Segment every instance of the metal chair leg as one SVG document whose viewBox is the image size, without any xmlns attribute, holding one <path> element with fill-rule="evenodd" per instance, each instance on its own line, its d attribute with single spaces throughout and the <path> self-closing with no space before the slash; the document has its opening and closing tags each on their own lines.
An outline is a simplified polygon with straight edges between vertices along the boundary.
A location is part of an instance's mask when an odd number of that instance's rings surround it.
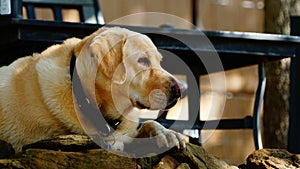
<svg viewBox="0 0 300 169">
<path fill-rule="evenodd" d="M 265 90 L 266 83 L 266 79 L 264 65 L 265 64 L 261 63 L 258 66 L 258 80 L 259 80 L 255 98 L 255 101 L 253 115 L 253 134 L 255 146 L 256 149 L 261 149 L 263 148 L 261 136 L 260 127 L 260 112 L 263 99 Z"/>
</svg>

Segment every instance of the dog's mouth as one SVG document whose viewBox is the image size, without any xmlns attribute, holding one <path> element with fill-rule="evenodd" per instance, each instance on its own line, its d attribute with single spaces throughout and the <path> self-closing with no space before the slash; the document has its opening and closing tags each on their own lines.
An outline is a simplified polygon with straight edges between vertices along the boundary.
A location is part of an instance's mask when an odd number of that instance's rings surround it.
<svg viewBox="0 0 300 169">
<path fill-rule="evenodd" d="M 145 105 L 138 101 L 136 101 L 136 104 L 137 108 L 142 109 L 150 109 L 150 107 L 145 106 Z"/>
<path fill-rule="evenodd" d="M 179 99 L 175 99 L 165 107 L 165 110 L 169 110 L 170 109 L 176 105 Z"/>
<path fill-rule="evenodd" d="M 140 109 L 144 109 L 155 110 L 159 110 L 157 109 L 151 109 L 151 107 L 147 106 L 146 106 L 140 102 L 138 101 L 136 101 L 136 107 Z M 179 99 L 175 99 L 164 108 L 160 109 L 161 110 L 168 110 L 175 106 L 177 103 Z"/>
</svg>

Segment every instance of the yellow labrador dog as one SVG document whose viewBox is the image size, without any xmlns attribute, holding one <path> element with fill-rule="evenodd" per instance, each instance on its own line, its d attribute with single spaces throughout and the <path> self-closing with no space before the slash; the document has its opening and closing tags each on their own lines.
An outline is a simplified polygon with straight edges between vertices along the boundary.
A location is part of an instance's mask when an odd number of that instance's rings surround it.
<svg viewBox="0 0 300 169">
<path fill-rule="evenodd" d="M 16 151 L 20 151 L 23 145 L 35 142 L 39 140 L 72 133 L 85 134 L 83 125 L 84 118 L 76 112 L 78 106 L 74 100 L 72 88 L 72 73 L 70 69 L 72 57 L 76 56 L 76 71 L 86 94 L 94 96 L 96 104 L 106 120 L 118 120 L 117 129 L 105 138 L 106 142 L 111 144 L 112 148 L 122 150 L 125 144 L 133 140 L 129 138 L 159 136 L 156 143 L 160 146 L 172 146 L 185 147 L 184 136 L 174 131 L 165 128 L 157 122 L 147 120 L 138 130 L 139 113 L 140 109 L 160 110 L 169 108 L 175 104 L 180 96 L 181 86 L 177 79 L 163 69 L 160 65 L 162 57 L 155 46 L 147 36 L 119 27 L 112 28 L 102 28 L 83 39 L 72 38 L 59 45 L 54 45 L 39 54 L 18 59 L 10 65 L 0 68 L 0 138 L 12 144 Z M 85 111 L 80 113 L 84 115 Z"/>
</svg>

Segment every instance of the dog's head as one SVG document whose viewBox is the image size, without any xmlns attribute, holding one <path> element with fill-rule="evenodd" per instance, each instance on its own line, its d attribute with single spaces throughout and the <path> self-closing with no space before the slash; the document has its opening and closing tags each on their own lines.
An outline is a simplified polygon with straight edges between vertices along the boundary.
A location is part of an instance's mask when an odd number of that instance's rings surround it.
<svg viewBox="0 0 300 169">
<path fill-rule="evenodd" d="M 82 72 L 92 73 L 96 74 L 96 94 L 99 93 L 98 100 L 102 100 L 106 98 L 111 98 L 118 104 L 126 102 L 138 108 L 143 108 L 157 110 L 167 109 L 175 105 L 178 99 L 180 98 L 182 90 L 184 89 L 179 81 L 173 76 L 162 68 L 160 64 L 162 60 L 162 57 L 153 43 L 147 36 L 121 28 L 113 27 L 115 28 L 103 28 L 98 31 L 85 40 L 84 44 L 81 44 L 80 51 L 86 53 L 82 65 L 76 65 Z M 81 77 L 83 78 L 90 77 L 90 75 L 82 73 Z M 104 93 L 111 93 L 111 96 L 108 96 Z M 82 81 L 89 81 L 87 78 Z"/>
</svg>

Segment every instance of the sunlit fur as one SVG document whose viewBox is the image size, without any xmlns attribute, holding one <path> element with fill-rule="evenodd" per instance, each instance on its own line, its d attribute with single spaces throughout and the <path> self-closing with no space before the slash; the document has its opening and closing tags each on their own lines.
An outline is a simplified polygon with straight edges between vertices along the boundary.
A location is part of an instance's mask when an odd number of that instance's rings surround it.
<svg viewBox="0 0 300 169">
<path fill-rule="evenodd" d="M 117 129 L 111 136 L 107 137 L 107 142 L 110 142 L 113 135 L 113 149 L 124 149 L 124 143 L 130 142 L 132 138 L 142 134 L 146 128 L 154 133 L 165 128 L 156 124 L 151 130 L 151 122 L 147 122 L 147 125 L 137 130 L 138 123 L 139 103 L 150 109 L 164 109 L 171 97 L 170 86 L 176 79 L 170 74 L 161 68 L 160 64 L 162 57 L 148 37 L 122 28 L 115 27 L 113 28 L 102 28 L 83 39 L 71 38 L 58 45 L 54 45 L 39 54 L 35 54 L 17 60 L 10 65 L 0 68 L 0 139 L 7 141 L 12 144 L 16 151 L 20 151 L 23 145 L 35 142 L 39 140 L 53 137 L 59 135 L 72 133 L 85 134 L 85 132 L 76 113 L 77 107 L 73 104 L 71 77 L 69 70 L 71 58 L 74 54 L 77 58 L 76 67 L 83 86 L 88 94 L 95 95 L 96 100 L 101 112 L 106 118 L 113 119 L 119 119 L 121 122 Z M 138 59 L 145 56 L 150 61 L 150 65 L 138 63 Z M 182 141 L 181 135 L 170 130 L 171 135 L 176 135 L 175 139 Z M 163 131 L 170 131 L 166 129 Z"/>
</svg>

